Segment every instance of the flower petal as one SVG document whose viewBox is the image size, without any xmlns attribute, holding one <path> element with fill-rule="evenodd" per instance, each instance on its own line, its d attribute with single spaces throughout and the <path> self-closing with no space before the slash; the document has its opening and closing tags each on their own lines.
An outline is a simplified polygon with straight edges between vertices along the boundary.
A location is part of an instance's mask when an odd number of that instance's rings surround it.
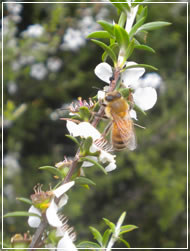
<svg viewBox="0 0 190 251">
<path fill-rule="evenodd" d="M 110 78 L 112 77 L 113 73 L 111 66 L 107 63 L 103 62 L 103 63 L 98 64 L 95 69 L 94 71 L 97 77 L 101 79 L 103 81 L 109 84 L 110 82 Z"/>
<path fill-rule="evenodd" d="M 106 173 L 107 172 L 110 172 L 116 169 L 116 167 L 117 167 L 115 163 L 111 162 L 113 163 L 108 164 L 105 168 Z"/>
<path fill-rule="evenodd" d="M 126 70 L 122 73 L 121 78 L 123 82 L 123 85 L 128 88 L 130 87 L 135 89 L 136 88 L 138 87 L 138 82 L 137 82 L 140 77 L 144 74 L 145 70 L 143 67 L 137 67 L 133 68 L 130 68 Z M 126 66 L 136 65 L 138 63 L 132 62 L 128 62 L 127 61 Z"/>
<path fill-rule="evenodd" d="M 115 159 L 116 155 L 113 155 L 103 150 L 101 150 L 101 154 L 100 154 L 99 158 L 102 163 L 108 162 L 113 163 L 115 163 Z"/>
<path fill-rule="evenodd" d="M 28 221 L 29 226 L 33 228 L 37 228 L 40 224 L 41 220 L 39 217 L 35 216 L 29 216 Z M 34 213 L 37 214 L 41 216 L 41 212 L 35 207 L 33 205 L 29 208 L 28 212 L 30 213 Z"/>
<path fill-rule="evenodd" d="M 68 251 L 77 251 L 77 250 L 74 244 L 73 243 L 71 238 L 70 238 L 68 233 L 66 232 L 65 231 L 64 237 L 58 242 L 57 251 L 63 251 L 61 250 Z"/>
<path fill-rule="evenodd" d="M 92 137 L 93 139 L 93 141 L 100 138 L 101 136 L 100 132 L 93 126 L 90 123 L 86 122 L 82 122 L 78 125 L 79 129 L 80 133 L 79 131 L 80 136 L 85 138 Z"/>
<path fill-rule="evenodd" d="M 60 209 L 61 208 L 65 205 L 66 205 L 68 200 L 68 197 L 65 193 L 61 198 L 58 204 L 58 208 Z"/>
<path fill-rule="evenodd" d="M 98 91 L 97 96 L 98 100 L 104 100 L 105 96 L 105 91 Z"/>
<path fill-rule="evenodd" d="M 137 117 L 136 111 L 133 109 L 131 109 L 129 113 L 131 118 L 136 119 L 134 120 L 138 120 Z"/>
<path fill-rule="evenodd" d="M 73 122 L 68 120 L 66 124 L 66 126 L 70 134 L 71 135 L 75 137 L 79 136 L 78 125 L 77 124 Z"/>
<path fill-rule="evenodd" d="M 54 227 L 61 227 L 62 225 L 62 223 L 58 216 L 57 211 L 58 211 L 58 207 L 55 202 L 54 199 L 53 199 L 50 204 L 50 205 L 46 211 L 46 216 L 49 224 Z"/>
<path fill-rule="evenodd" d="M 53 191 L 54 195 L 58 198 L 71 188 L 75 183 L 74 181 L 70 181 L 70 182 L 64 184 L 60 186 L 56 189 Z"/>
<path fill-rule="evenodd" d="M 155 104 L 157 100 L 157 93 L 155 89 L 151 87 L 146 87 L 144 88 L 139 88 L 134 92 L 133 97 L 135 104 L 140 107 L 144 111 L 152 108 Z"/>
</svg>

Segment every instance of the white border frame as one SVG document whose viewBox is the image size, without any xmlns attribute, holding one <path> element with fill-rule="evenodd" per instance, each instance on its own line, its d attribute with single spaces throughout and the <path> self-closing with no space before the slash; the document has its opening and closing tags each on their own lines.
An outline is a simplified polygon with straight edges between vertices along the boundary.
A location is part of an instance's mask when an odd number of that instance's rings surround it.
<svg viewBox="0 0 190 251">
<path fill-rule="evenodd" d="M 187 1 L 181 2 L 182 1 L 178 2 L 138 2 L 136 3 L 145 4 L 153 4 L 151 3 L 160 4 L 164 4 L 164 3 L 168 4 L 172 3 L 181 4 L 186 4 L 187 6 L 187 247 L 185 248 L 113 248 L 111 249 L 122 250 L 130 249 L 143 250 L 153 250 L 151 249 L 163 250 L 168 249 L 175 250 L 179 249 L 180 250 L 184 250 L 188 249 L 188 3 Z M 99 2 L 101 1 L 93 2 L 85 2 L 87 1 L 81 2 L 66 2 L 68 1 L 62 2 L 64 1 L 58 2 L 25 2 L 19 1 L 21 2 L 14 2 L 10 1 L 4 2 L 3 0 L 2 5 L 2 250 L 20 250 L 21 248 L 7 248 L 3 248 L 3 202 L 3 107 L 3 58 L 3 11 L 4 7 L 3 4 L 6 3 L 21 3 L 25 4 L 30 3 L 36 4 L 43 3 L 65 3 L 71 4 L 75 3 L 79 4 L 84 3 L 92 4 L 96 3 L 100 3 L 104 4 L 105 3 L 110 3 L 108 2 Z M 39 250 L 43 250 L 41 249 L 47 250 L 47 248 L 34 248 L 32 249 Z M 85 249 L 83 248 L 77 248 L 78 250 Z M 31 248 L 22 248 L 28 250 Z M 53 249 L 55 248 L 48 248 L 48 250 Z M 86 249 L 93 250 L 90 248 L 85 248 Z M 123 2 L 118 2 L 121 3 Z"/>
</svg>

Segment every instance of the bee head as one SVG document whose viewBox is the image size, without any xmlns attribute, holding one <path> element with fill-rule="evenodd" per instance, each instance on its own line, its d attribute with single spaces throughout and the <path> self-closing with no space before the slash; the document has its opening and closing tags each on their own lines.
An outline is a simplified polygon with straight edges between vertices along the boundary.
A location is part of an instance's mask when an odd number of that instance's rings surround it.
<svg viewBox="0 0 190 251">
<path fill-rule="evenodd" d="M 118 99 L 121 98 L 121 94 L 117 91 L 115 91 L 107 93 L 105 97 L 105 101 L 110 102 Z"/>
</svg>

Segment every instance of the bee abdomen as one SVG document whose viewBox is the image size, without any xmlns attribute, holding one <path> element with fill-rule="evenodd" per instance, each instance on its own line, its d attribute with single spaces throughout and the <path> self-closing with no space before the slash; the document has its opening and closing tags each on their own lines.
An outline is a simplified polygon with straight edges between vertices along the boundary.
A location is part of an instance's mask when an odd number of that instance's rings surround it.
<svg viewBox="0 0 190 251">
<path fill-rule="evenodd" d="M 112 144 L 114 148 L 116 151 L 120 151 L 126 148 L 126 143 L 129 139 L 129 137 L 127 133 L 126 132 L 125 137 L 120 135 L 117 125 L 113 124 L 112 135 Z"/>
</svg>

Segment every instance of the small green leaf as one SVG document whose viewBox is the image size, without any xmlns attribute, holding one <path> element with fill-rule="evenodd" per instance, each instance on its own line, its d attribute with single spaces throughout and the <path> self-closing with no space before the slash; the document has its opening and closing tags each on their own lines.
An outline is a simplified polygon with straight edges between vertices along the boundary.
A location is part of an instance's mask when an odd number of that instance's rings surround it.
<svg viewBox="0 0 190 251">
<path fill-rule="evenodd" d="M 122 238 L 120 237 L 119 236 L 119 240 L 123 242 L 126 246 L 126 247 L 130 248 L 130 244 Z"/>
<path fill-rule="evenodd" d="M 107 173 L 104 168 L 104 167 L 94 160 L 87 157 L 83 157 L 82 156 L 81 161 L 87 161 L 92 163 L 97 167 L 104 172 L 104 174 L 108 175 L 107 174 Z"/>
<path fill-rule="evenodd" d="M 94 242 L 88 241 L 82 241 L 84 242 L 80 242 L 77 246 L 79 248 L 100 248 L 101 246 Z"/>
<path fill-rule="evenodd" d="M 118 25 L 119 24 L 115 24 L 114 27 L 115 36 L 118 43 L 120 47 L 124 48 L 126 50 L 128 46 L 130 41 L 129 40 L 129 36 L 126 30 Z"/>
<path fill-rule="evenodd" d="M 83 106 L 79 108 L 79 114 L 82 120 L 87 121 L 88 121 L 91 115 L 91 114 L 88 107 Z"/>
<path fill-rule="evenodd" d="M 93 141 L 92 137 L 88 137 L 87 140 L 86 138 L 83 144 L 83 154 L 86 155 L 89 153 L 89 149 L 91 146 L 93 142 Z"/>
<path fill-rule="evenodd" d="M 154 53 L 155 53 L 155 50 L 152 48 L 148 46 L 144 45 L 135 45 L 136 50 L 137 49 L 144 50 Z"/>
<path fill-rule="evenodd" d="M 62 174 L 59 169 L 56 168 L 52 166 L 42 166 L 44 167 L 39 167 L 40 170 L 46 170 L 59 177 L 62 178 Z"/>
<path fill-rule="evenodd" d="M 34 213 L 30 213 L 26 211 L 17 211 L 15 212 L 11 212 L 4 215 L 3 217 L 7 218 L 8 217 L 14 217 L 27 216 L 27 217 L 30 216 L 35 216 L 40 218 L 40 216 L 39 215 Z"/>
<path fill-rule="evenodd" d="M 102 244 L 102 236 L 98 230 L 93 227 L 89 226 L 91 227 L 89 227 L 94 237 L 94 239 L 96 239 L 101 246 Z"/>
<path fill-rule="evenodd" d="M 123 212 L 119 218 L 117 224 L 119 224 L 120 227 L 122 225 L 124 220 L 126 216 L 126 212 Z"/>
<path fill-rule="evenodd" d="M 129 45 L 125 53 L 124 62 L 127 61 L 127 60 L 131 55 L 133 52 L 135 45 L 135 40 L 133 39 L 129 44 Z"/>
<path fill-rule="evenodd" d="M 167 26 L 171 25 L 171 24 L 170 22 L 156 21 L 154 22 L 150 22 L 143 25 L 138 29 L 138 31 L 145 30 L 153 30 L 161 28 Z"/>
<path fill-rule="evenodd" d="M 73 141 L 80 147 L 81 147 L 79 141 L 74 137 L 70 135 L 64 135 Z"/>
<path fill-rule="evenodd" d="M 108 46 L 104 43 L 100 41 L 92 39 L 90 40 L 95 43 L 104 49 L 104 51 L 106 51 L 107 52 L 109 56 L 112 60 L 115 66 L 117 60 L 116 56 L 113 50 Z"/>
<path fill-rule="evenodd" d="M 134 65 L 131 65 L 126 67 L 125 69 L 134 68 L 138 67 L 142 67 L 149 68 L 149 69 L 157 71 L 158 69 L 155 67 L 150 65 L 144 64 L 138 64 Z"/>
<path fill-rule="evenodd" d="M 104 232 L 102 241 L 103 247 L 106 247 L 110 236 L 112 232 L 111 229 L 108 229 Z"/>
<path fill-rule="evenodd" d="M 145 21 L 147 17 L 148 15 L 148 7 L 147 6 L 143 7 L 141 4 L 138 9 L 137 16 L 137 21 L 138 21 L 143 17 L 145 18 L 144 22 Z"/>
<path fill-rule="evenodd" d="M 92 180 L 85 177 L 77 177 L 75 180 L 76 183 L 80 184 L 95 185 L 97 184 L 92 181 Z"/>
<path fill-rule="evenodd" d="M 96 22 L 99 23 L 102 27 L 102 28 L 113 36 L 114 36 L 114 25 L 102 20 Z"/>
<path fill-rule="evenodd" d="M 144 115 L 146 116 L 146 112 L 144 111 L 139 107 L 135 104 L 134 103 L 134 107 L 133 107 L 135 111 L 139 111 L 140 112 Z"/>
<path fill-rule="evenodd" d="M 89 38 L 101 38 L 99 39 L 103 38 L 110 39 L 111 37 L 111 35 L 106 31 L 96 31 L 91 33 L 86 37 Z"/>
<path fill-rule="evenodd" d="M 130 40 L 133 36 L 134 36 L 139 27 L 144 23 L 145 19 L 145 17 L 143 17 L 134 25 L 129 33 Z"/>
<path fill-rule="evenodd" d="M 32 201 L 30 199 L 22 197 L 17 197 L 19 198 L 15 198 L 18 200 L 26 203 L 32 205 Z"/>
<path fill-rule="evenodd" d="M 133 225 L 124 225 L 126 226 L 122 226 L 120 229 L 120 231 L 119 235 L 121 235 L 128 232 L 133 231 L 133 230 L 139 228 L 137 226 Z"/>
<path fill-rule="evenodd" d="M 130 10 L 129 4 L 124 0 L 122 1 L 116 0 L 110 0 L 110 3 L 111 1 L 113 5 L 120 10 L 125 12 L 126 14 L 128 10 L 129 12 Z"/>
<path fill-rule="evenodd" d="M 126 22 L 127 17 L 125 13 L 123 12 L 122 12 L 119 19 L 118 24 L 120 27 L 124 27 L 124 26 Z"/>
<path fill-rule="evenodd" d="M 109 226 L 112 231 L 113 234 L 115 231 L 115 224 L 106 218 L 103 218 L 103 219 L 108 226 Z"/>
<path fill-rule="evenodd" d="M 138 2 L 142 2 L 146 0 L 135 0 L 131 3 L 132 7 L 134 7 L 140 3 Z"/>
</svg>

